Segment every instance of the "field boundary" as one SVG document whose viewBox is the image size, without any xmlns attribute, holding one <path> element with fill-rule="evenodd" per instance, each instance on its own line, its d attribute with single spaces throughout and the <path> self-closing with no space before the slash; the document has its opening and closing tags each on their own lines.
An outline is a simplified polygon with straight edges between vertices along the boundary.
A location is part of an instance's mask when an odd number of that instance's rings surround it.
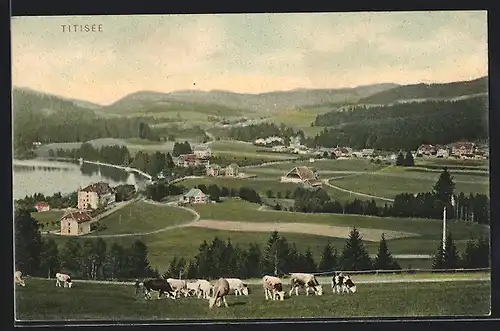
<svg viewBox="0 0 500 331">
<path fill-rule="evenodd" d="M 378 284 L 407 283 L 428 283 L 451 282 L 489 281 L 491 281 L 491 277 L 483 276 L 476 276 L 474 277 L 466 278 L 446 277 L 440 278 L 438 277 L 434 278 L 430 277 L 422 278 L 401 278 L 369 279 L 361 279 L 355 280 L 355 284 Z M 78 283 L 82 283 L 106 285 L 133 285 L 136 283 L 132 281 L 116 281 L 96 280 L 74 279 L 73 282 Z M 262 283 L 261 279 L 256 278 L 250 279 L 243 280 L 244 283 L 250 285 L 258 285 Z M 328 277 L 323 277 L 318 279 L 318 283 L 321 285 L 331 285 L 331 279 Z M 54 277 L 50 279 L 47 278 L 31 277 L 25 279 L 33 279 L 49 281 L 55 281 Z M 287 284 L 288 277 L 281 280 L 285 280 L 284 284 Z"/>
</svg>

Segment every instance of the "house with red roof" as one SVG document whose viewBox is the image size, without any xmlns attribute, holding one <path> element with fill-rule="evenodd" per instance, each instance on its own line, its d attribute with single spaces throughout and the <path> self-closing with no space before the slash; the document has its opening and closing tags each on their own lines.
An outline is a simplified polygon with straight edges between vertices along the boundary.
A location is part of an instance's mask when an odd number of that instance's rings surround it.
<svg viewBox="0 0 500 331">
<path fill-rule="evenodd" d="M 38 212 L 42 212 L 49 211 L 50 209 L 50 205 L 46 202 L 37 202 L 34 206 L 34 207 L 37 211 Z"/>
<path fill-rule="evenodd" d="M 80 235 L 87 234 L 91 232 L 91 225 L 93 222 L 92 218 L 86 211 L 78 210 L 73 210 L 69 209 L 60 219 L 60 235 Z"/>
</svg>

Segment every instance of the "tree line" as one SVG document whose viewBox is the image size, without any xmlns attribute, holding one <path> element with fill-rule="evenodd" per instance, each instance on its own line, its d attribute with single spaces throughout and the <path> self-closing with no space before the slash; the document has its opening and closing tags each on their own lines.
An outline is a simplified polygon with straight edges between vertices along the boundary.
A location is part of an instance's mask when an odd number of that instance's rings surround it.
<svg viewBox="0 0 500 331">
<path fill-rule="evenodd" d="M 108 245 L 101 237 L 95 240 L 89 239 L 82 241 L 77 238 L 68 238 L 61 249 L 52 238 L 42 238 L 38 222 L 31 216 L 29 211 L 25 209 L 17 209 L 15 213 L 15 268 L 26 275 L 42 277 L 54 277 L 57 272 L 67 273 L 76 278 L 97 279 L 129 279 L 141 277 L 156 277 L 159 273 L 151 267 L 147 257 L 148 251 L 147 246 L 140 240 L 133 242 L 131 246 L 125 247 L 115 243 Z"/>
<path fill-rule="evenodd" d="M 487 237 L 481 237 L 477 239 L 469 239 L 466 245 L 464 252 L 460 254 L 452 237 L 451 233 L 448 232 L 446 236 L 444 250 L 441 242 L 437 249 L 433 262 L 433 269 L 446 269 L 469 268 L 490 268 L 490 243 Z"/>
<path fill-rule="evenodd" d="M 291 243 L 283 236 L 279 235 L 276 231 L 272 232 L 265 247 L 261 247 L 257 242 L 250 243 L 246 248 L 232 242 L 229 237 L 226 242 L 216 236 L 211 242 L 204 241 L 198 248 L 198 252 L 195 257 L 189 260 L 176 256 L 172 258 L 167 268 L 162 275 L 166 278 L 171 277 L 216 279 L 220 277 L 236 277 L 244 279 L 249 278 L 259 278 L 266 274 L 282 276 L 292 272 L 329 272 L 339 270 L 370 270 L 374 268 L 381 270 L 395 270 L 401 268 L 390 252 L 384 236 L 381 237 L 378 254 L 375 259 L 371 259 L 363 243 L 361 235 L 357 229 L 353 228 L 341 251 L 329 244 L 324 247 L 319 261 L 315 260 L 311 250 L 308 246 L 303 252 L 299 251 L 295 243 Z"/>
<path fill-rule="evenodd" d="M 458 194 L 454 194 L 455 186 L 453 178 L 447 169 L 444 169 L 434 186 L 431 192 L 420 193 L 416 194 L 410 193 L 402 193 L 396 195 L 391 205 L 386 203 L 382 206 L 377 204 L 374 199 L 365 201 L 355 198 L 354 200 L 343 203 L 330 197 L 324 189 L 310 190 L 298 186 L 293 192 L 287 191 L 283 194 L 278 191 L 275 195 L 271 190 L 267 190 L 267 197 L 294 199 L 293 207 L 288 207 L 289 211 L 309 213 L 331 213 L 367 215 L 385 217 L 404 217 L 421 218 L 442 219 L 443 207 L 447 207 L 447 218 L 452 219 L 469 221 L 481 224 L 490 224 L 490 199 L 484 194 L 471 194 L 467 196 L 462 192 Z M 282 206 L 278 203 L 272 207 L 276 210 L 283 210 Z M 451 195 L 455 201 L 455 206 L 451 205 Z"/>
<path fill-rule="evenodd" d="M 415 150 L 422 143 L 431 141 L 436 144 L 445 144 L 462 140 L 472 141 L 488 139 L 488 102 L 487 97 L 482 96 L 454 101 L 430 101 L 414 103 L 404 103 L 387 106 L 376 106 L 372 107 L 356 106 L 350 111 L 339 111 L 335 110 L 325 114 L 317 115 L 313 125 L 327 127 L 313 139 L 308 139 L 306 143 L 312 147 L 319 146 L 327 147 L 344 146 L 349 146 L 357 149 L 370 148 L 397 151 L 401 149 L 408 150 Z"/>
<path fill-rule="evenodd" d="M 50 157 L 72 158 L 75 159 L 81 158 L 85 160 L 107 163 L 117 165 L 126 166 L 130 164 L 132 157 L 127 147 L 118 145 L 105 145 L 101 147 L 95 147 L 90 143 L 87 142 L 82 144 L 79 148 L 73 149 L 58 149 L 54 150 L 50 149 L 48 152 Z"/>
</svg>

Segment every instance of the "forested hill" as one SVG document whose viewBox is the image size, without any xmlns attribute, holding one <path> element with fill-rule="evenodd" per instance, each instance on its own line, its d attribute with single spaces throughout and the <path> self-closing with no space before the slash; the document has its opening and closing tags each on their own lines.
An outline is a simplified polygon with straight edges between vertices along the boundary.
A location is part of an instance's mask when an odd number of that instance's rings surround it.
<svg viewBox="0 0 500 331">
<path fill-rule="evenodd" d="M 238 93 L 216 90 L 210 91 L 188 90 L 165 93 L 148 91 L 141 91 L 130 94 L 110 105 L 102 108 L 104 112 L 114 113 L 134 112 L 171 105 L 180 105 L 184 104 L 190 107 L 198 108 L 194 105 L 211 105 L 211 107 L 222 107 L 239 111 L 248 111 L 255 112 L 287 109 L 315 105 L 351 102 L 356 102 L 365 97 L 398 86 L 394 84 L 375 84 L 351 88 L 329 89 L 298 89 L 286 91 L 276 91 L 258 94 Z"/>
<path fill-rule="evenodd" d="M 78 104 L 74 101 L 25 89 L 13 89 L 13 118 L 14 148 L 19 149 L 30 149 L 33 142 L 38 141 L 43 143 L 60 142 L 80 142 L 100 138 L 121 138 L 138 137 L 150 139 L 156 139 L 151 132 L 146 124 L 136 119 L 121 118 L 105 119 L 96 114 L 93 110 Z"/>
<path fill-rule="evenodd" d="M 471 141 L 488 139 L 488 96 L 478 96 L 466 99 L 453 101 L 429 101 L 417 103 L 405 103 L 388 106 L 379 106 L 373 107 L 357 106 L 350 111 L 339 112 L 333 111 L 326 114 L 318 115 L 315 121 L 315 126 L 327 126 L 335 128 L 326 128 L 318 135 L 309 144 L 327 147 L 344 146 L 349 146 L 353 148 L 368 148 L 397 150 L 402 149 L 416 149 L 421 143 L 445 144 L 461 140 Z"/>
<path fill-rule="evenodd" d="M 488 77 L 486 76 L 481 78 L 469 81 L 464 81 L 441 84 L 417 84 L 401 86 L 386 90 L 361 99 L 358 103 L 361 104 L 391 104 L 396 102 L 427 99 L 451 99 L 459 97 L 488 93 Z"/>
</svg>

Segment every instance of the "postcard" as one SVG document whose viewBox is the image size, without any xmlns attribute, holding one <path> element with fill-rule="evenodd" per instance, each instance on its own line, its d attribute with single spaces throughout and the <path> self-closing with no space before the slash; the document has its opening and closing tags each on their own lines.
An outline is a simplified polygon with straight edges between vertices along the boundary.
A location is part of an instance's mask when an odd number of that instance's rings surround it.
<svg viewBox="0 0 500 331">
<path fill-rule="evenodd" d="M 20 321 L 105 321 L 240 320 L 270 318 L 361 318 L 461 316 L 489 316 L 491 295 L 490 246 L 488 53 L 487 11 L 373 12 L 69 16 L 12 16 L 13 191 L 15 320 Z"/>
</svg>

